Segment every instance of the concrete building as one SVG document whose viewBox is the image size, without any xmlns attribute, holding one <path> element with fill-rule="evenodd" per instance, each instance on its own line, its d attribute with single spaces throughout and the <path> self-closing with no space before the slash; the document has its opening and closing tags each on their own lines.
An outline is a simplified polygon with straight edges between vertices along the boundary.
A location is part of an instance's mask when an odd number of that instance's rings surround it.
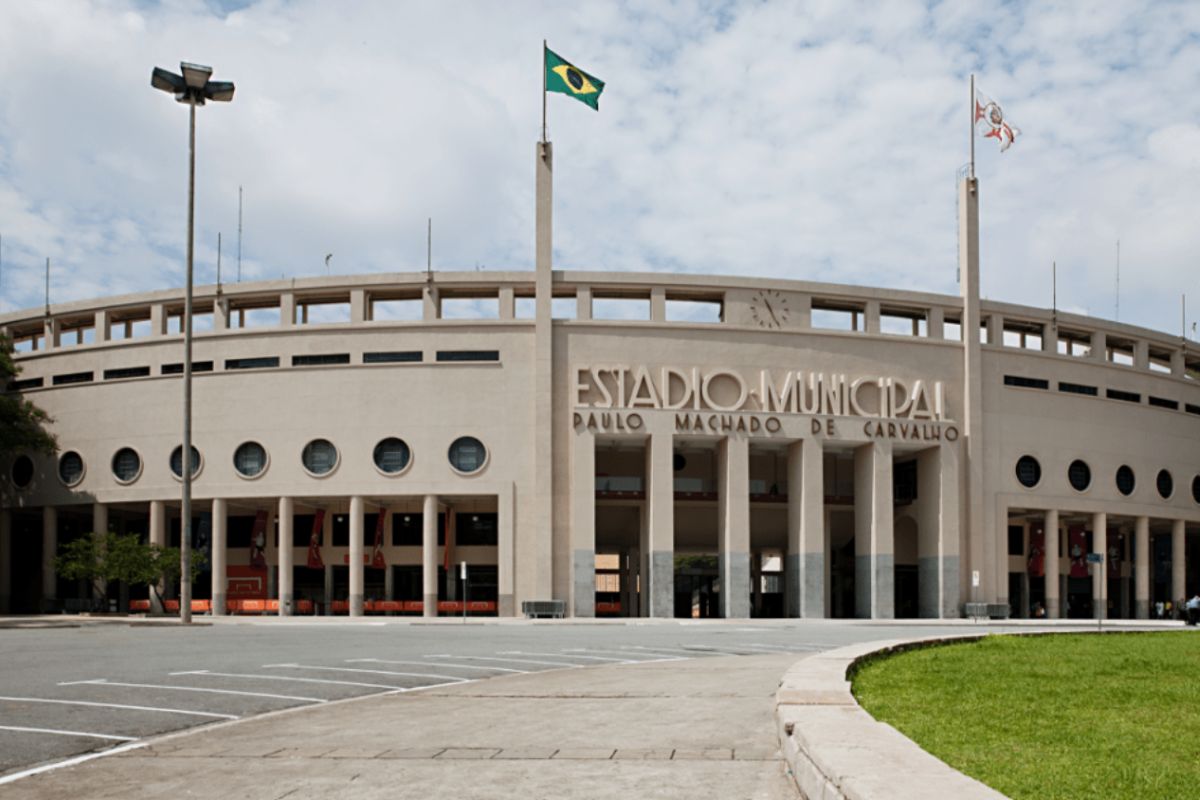
<svg viewBox="0 0 1200 800">
<path fill-rule="evenodd" d="M 383 274 L 200 287 L 196 296 L 194 444 L 200 461 L 193 485 L 195 529 L 211 551 L 211 575 L 195 587 L 214 610 L 461 613 L 464 594 L 473 613 L 519 614 L 524 601 L 562 600 L 569 615 L 950 617 L 964 614 L 1142 617 L 1200 587 L 1194 552 L 1200 512 L 1200 348 L 1182 338 L 1100 319 L 978 299 L 977 183 L 961 182 L 963 296 L 776 280 L 552 270 L 549 260 L 549 145 L 539 144 L 539 258 L 533 272 Z M 80 603 L 90 593 L 55 576 L 51 555 L 69 538 L 111 528 L 171 544 L 179 538 L 182 291 L 173 290 L 70 303 L 0 316 L 24 372 L 12 386 L 52 415 L 61 450 L 53 458 L 22 454 L 0 466 L 0 609 L 31 611 Z"/>
</svg>

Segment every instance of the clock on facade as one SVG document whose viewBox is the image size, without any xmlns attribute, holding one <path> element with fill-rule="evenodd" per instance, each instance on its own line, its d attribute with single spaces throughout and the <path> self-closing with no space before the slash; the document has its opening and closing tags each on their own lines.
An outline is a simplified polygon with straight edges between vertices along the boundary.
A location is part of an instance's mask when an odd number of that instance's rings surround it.
<svg viewBox="0 0 1200 800">
<path fill-rule="evenodd" d="M 777 291 L 773 290 L 759 290 L 753 296 L 750 303 L 751 313 L 755 322 L 761 327 L 771 329 L 781 329 L 787 321 L 789 316 L 787 298 Z"/>
</svg>

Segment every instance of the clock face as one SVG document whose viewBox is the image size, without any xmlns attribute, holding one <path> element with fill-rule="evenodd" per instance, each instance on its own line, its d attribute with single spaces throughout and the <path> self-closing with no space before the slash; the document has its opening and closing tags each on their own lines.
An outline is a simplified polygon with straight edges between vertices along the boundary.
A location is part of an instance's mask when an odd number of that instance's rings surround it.
<svg viewBox="0 0 1200 800">
<path fill-rule="evenodd" d="M 770 329 L 781 329 L 786 323 L 789 316 L 787 298 L 775 290 L 758 290 L 751 299 L 750 307 L 753 319 L 760 327 Z"/>
</svg>

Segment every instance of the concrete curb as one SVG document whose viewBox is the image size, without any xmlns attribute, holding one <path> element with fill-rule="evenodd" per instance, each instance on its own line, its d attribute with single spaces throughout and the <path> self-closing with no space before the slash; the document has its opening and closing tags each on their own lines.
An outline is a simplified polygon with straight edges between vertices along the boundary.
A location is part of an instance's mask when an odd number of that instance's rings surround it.
<svg viewBox="0 0 1200 800">
<path fill-rule="evenodd" d="M 932 643 L 981 639 L 986 633 L 953 636 L 898 639 L 853 645 L 814 655 L 795 664 L 784 675 L 776 695 L 776 718 L 782 753 L 803 796 L 812 800 L 903 800 L 907 798 L 952 797 L 958 800 L 995 800 L 1006 796 L 948 766 L 886 723 L 879 722 L 862 709 L 851 694 L 847 673 L 863 658 Z"/>
</svg>

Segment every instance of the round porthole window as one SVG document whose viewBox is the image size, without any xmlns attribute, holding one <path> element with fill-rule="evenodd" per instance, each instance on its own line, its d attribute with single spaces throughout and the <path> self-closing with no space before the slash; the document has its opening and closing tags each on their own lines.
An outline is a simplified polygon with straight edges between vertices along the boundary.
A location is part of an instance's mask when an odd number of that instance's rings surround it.
<svg viewBox="0 0 1200 800">
<path fill-rule="evenodd" d="M 305 469 L 313 475 L 320 476 L 328 474 L 338 465 L 338 451 L 332 443 L 324 439 L 316 439 L 309 442 L 305 447 L 302 454 L 302 462 Z"/>
<path fill-rule="evenodd" d="M 1156 484 L 1157 490 L 1161 497 L 1168 500 L 1173 494 L 1173 478 L 1170 472 L 1165 469 L 1161 469 L 1157 475 L 1156 480 Z"/>
<path fill-rule="evenodd" d="M 255 478 L 262 474 L 267 466 L 267 454 L 264 448 L 257 442 L 250 441 L 242 444 L 236 449 L 234 456 L 234 466 L 239 475 L 246 478 Z"/>
<path fill-rule="evenodd" d="M 407 444 L 401 439 L 394 437 L 382 439 L 375 447 L 373 453 L 373 459 L 376 467 L 386 475 L 398 475 L 407 468 L 411 460 L 411 453 Z"/>
<path fill-rule="evenodd" d="M 75 486 L 82 480 L 85 470 L 84 463 L 81 456 L 76 451 L 69 451 L 60 456 L 58 467 L 58 474 L 62 483 L 69 487 Z"/>
<path fill-rule="evenodd" d="M 112 460 L 112 471 L 115 478 L 122 483 L 131 483 L 139 477 L 142 466 L 139 454 L 131 448 L 125 447 L 115 453 Z"/>
<path fill-rule="evenodd" d="M 1090 485 L 1091 479 L 1090 468 L 1086 462 L 1077 459 L 1070 464 L 1068 470 L 1068 477 L 1070 485 L 1077 491 L 1085 491 Z"/>
<path fill-rule="evenodd" d="M 14 460 L 11 471 L 11 478 L 14 485 L 18 488 L 25 488 L 32 482 L 34 471 L 34 466 L 31 458 L 26 455 L 20 455 Z"/>
<path fill-rule="evenodd" d="M 452 444 L 449 450 L 449 460 L 452 467 L 457 471 L 464 474 L 469 474 L 479 471 L 485 465 L 487 458 L 487 451 L 483 444 L 476 438 L 467 436 L 456 439 Z"/>
<path fill-rule="evenodd" d="M 172 452 L 170 458 L 170 468 L 175 477 L 181 478 L 183 474 L 183 451 L 182 445 L 176 447 Z M 201 457 L 199 452 L 193 445 L 190 449 L 191 455 L 191 474 L 193 478 L 199 473 L 201 466 Z"/>
<path fill-rule="evenodd" d="M 1133 470 L 1128 465 L 1123 465 L 1116 471 L 1116 486 L 1121 494 L 1127 496 L 1133 493 L 1135 486 L 1135 478 Z"/>
<path fill-rule="evenodd" d="M 1037 459 L 1028 455 L 1024 455 L 1018 460 L 1016 466 L 1016 476 L 1021 485 L 1027 488 L 1033 488 L 1040 482 L 1041 472 L 1041 468 Z"/>
</svg>

